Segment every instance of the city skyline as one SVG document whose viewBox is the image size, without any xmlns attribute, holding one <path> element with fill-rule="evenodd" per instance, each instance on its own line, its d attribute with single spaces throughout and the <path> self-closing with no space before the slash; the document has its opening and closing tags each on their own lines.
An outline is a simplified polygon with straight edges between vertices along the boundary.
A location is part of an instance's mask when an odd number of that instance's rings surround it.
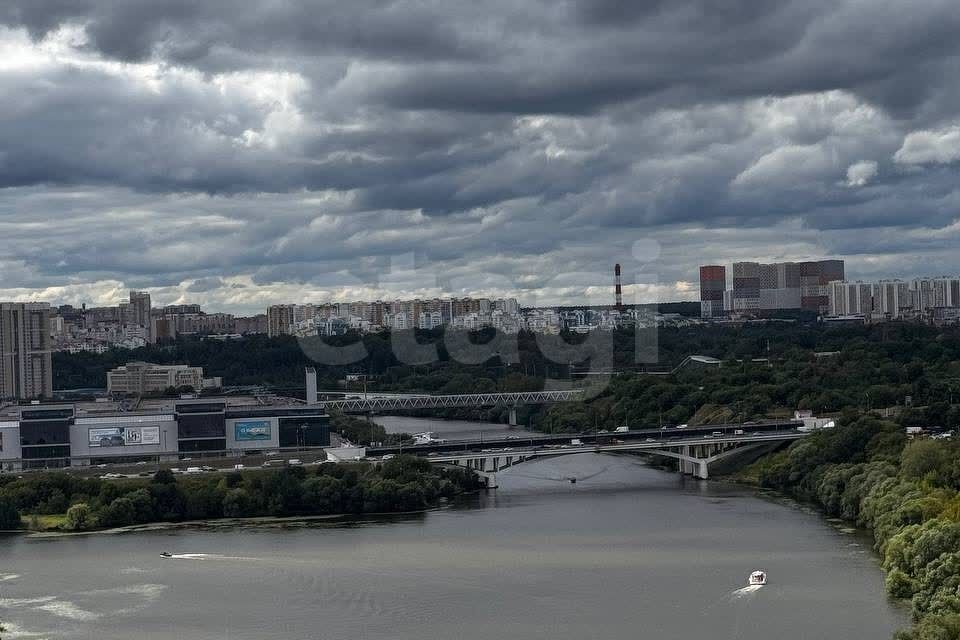
<svg viewBox="0 0 960 640">
<path fill-rule="evenodd" d="M 422 289 L 423 295 L 392 295 L 390 290 L 374 287 L 355 288 L 349 287 L 337 293 L 321 290 L 306 290 L 292 291 L 280 297 L 272 298 L 257 306 L 219 306 L 205 301 L 203 296 L 186 294 L 176 298 L 165 297 L 166 288 L 146 288 L 142 291 L 152 297 L 154 311 L 164 307 L 195 306 L 202 308 L 205 313 L 223 313 L 241 317 L 265 314 L 269 306 L 289 304 L 309 304 L 320 305 L 446 299 L 482 299 L 515 298 L 522 308 L 546 308 L 588 306 L 615 306 L 614 290 L 615 278 L 611 264 L 608 274 L 591 273 L 597 282 L 589 286 L 590 294 L 582 298 L 574 297 L 564 298 L 558 302 L 545 300 L 535 293 L 526 298 L 542 304 L 528 304 L 523 297 L 524 289 L 503 289 L 494 294 L 450 293 L 437 288 Z M 698 277 L 682 283 L 682 297 L 651 299 L 637 297 L 638 287 L 645 286 L 628 280 L 631 274 L 627 271 L 623 286 L 625 305 L 701 301 L 701 268 L 715 264 L 726 268 L 725 285 L 729 290 L 732 284 L 732 265 L 739 263 L 775 264 L 780 263 L 800 263 L 804 260 L 766 260 L 755 255 L 728 262 L 698 262 L 690 268 Z M 131 288 L 114 287 L 108 297 L 84 298 L 85 287 L 57 286 L 47 298 L 38 292 L 29 295 L 11 296 L 0 300 L 19 302 L 47 302 L 53 307 L 69 305 L 79 308 L 84 304 L 89 308 L 114 307 L 130 303 L 130 294 L 137 291 Z M 849 281 L 907 280 L 952 277 L 960 273 L 960 268 L 955 272 L 942 269 L 920 273 L 896 271 L 875 277 L 857 272 L 848 272 L 844 278 Z M 384 295 L 369 297 L 354 297 L 349 294 L 357 290 L 379 292 Z M 847 264 L 846 258 L 835 257 L 821 257 L 807 262 L 838 259 Z"/>
</svg>

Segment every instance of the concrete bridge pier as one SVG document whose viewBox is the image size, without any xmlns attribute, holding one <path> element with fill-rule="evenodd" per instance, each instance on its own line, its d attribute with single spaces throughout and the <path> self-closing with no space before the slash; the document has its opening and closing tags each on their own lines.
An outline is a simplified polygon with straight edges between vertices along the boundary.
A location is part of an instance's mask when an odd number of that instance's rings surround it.
<svg viewBox="0 0 960 640">
<path fill-rule="evenodd" d="M 518 426 L 516 405 L 510 406 L 509 411 L 509 426 Z"/>
<path fill-rule="evenodd" d="M 707 480 L 709 476 L 708 471 L 708 464 L 706 458 L 697 463 L 696 467 L 693 473 L 693 477 L 703 480 Z"/>
<path fill-rule="evenodd" d="M 687 459 L 681 458 L 679 460 L 679 472 L 684 475 L 693 475 L 693 465 Z M 684 445 L 681 449 L 681 455 L 687 458 L 691 457 L 690 445 Z"/>
</svg>

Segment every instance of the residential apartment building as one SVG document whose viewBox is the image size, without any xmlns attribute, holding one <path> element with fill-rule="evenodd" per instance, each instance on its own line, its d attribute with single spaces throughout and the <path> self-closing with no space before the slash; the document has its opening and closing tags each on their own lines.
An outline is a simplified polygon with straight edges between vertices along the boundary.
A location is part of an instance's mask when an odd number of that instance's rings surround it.
<svg viewBox="0 0 960 640">
<path fill-rule="evenodd" d="M 51 397 L 53 389 L 52 372 L 52 344 L 50 323 L 51 309 L 48 303 L 11 303 L 0 303 L 0 398 L 13 399 L 39 399 Z"/>
<path fill-rule="evenodd" d="M 724 311 L 724 293 L 726 289 L 726 270 L 724 266 L 709 265 L 700 267 L 700 289 L 701 317 L 708 318 L 722 316 Z"/>
<path fill-rule="evenodd" d="M 860 281 L 855 282 L 835 281 L 828 285 L 829 315 L 834 316 L 868 316 L 874 311 L 873 303 L 874 285 Z"/>
<path fill-rule="evenodd" d="M 829 295 L 828 286 L 830 282 L 844 279 L 844 261 L 832 260 L 775 263 L 739 262 L 733 264 L 733 288 L 729 300 L 728 311 L 740 312 L 774 310 L 802 309 L 826 314 L 829 310 Z"/>
<path fill-rule="evenodd" d="M 273 305 L 267 308 L 268 337 L 276 337 L 282 335 L 292 335 L 296 326 L 295 314 L 297 305 L 291 304 L 285 304 L 281 305 Z"/>
</svg>

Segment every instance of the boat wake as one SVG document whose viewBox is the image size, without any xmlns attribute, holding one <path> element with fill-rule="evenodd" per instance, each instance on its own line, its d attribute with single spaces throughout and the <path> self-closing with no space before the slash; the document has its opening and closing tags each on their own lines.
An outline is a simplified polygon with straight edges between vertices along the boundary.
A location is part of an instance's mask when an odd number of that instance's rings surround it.
<svg viewBox="0 0 960 640">
<path fill-rule="evenodd" d="M 232 556 L 218 554 L 200 553 L 175 553 L 165 557 L 171 559 L 194 560 L 248 561 L 255 561 L 257 558 L 248 557 Z"/>
<path fill-rule="evenodd" d="M 755 593 L 764 587 L 764 585 L 750 585 L 736 590 L 731 593 L 731 599 L 739 599 L 751 595 Z"/>
</svg>

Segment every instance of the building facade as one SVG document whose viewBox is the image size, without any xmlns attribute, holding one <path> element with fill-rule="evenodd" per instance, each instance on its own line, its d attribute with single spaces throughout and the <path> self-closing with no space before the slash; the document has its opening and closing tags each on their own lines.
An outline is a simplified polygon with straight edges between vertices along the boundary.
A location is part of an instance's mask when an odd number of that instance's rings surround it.
<svg viewBox="0 0 960 640">
<path fill-rule="evenodd" d="M 829 316 L 870 316 L 875 308 L 873 298 L 874 288 L 872 284 L 859 281 L 855 282 L 835 281 L 828 284 Z"/>
<path fill-rule="evenodd" d="M 707 265 L 700 267 L 700 289 L 701 317 L 706 318 L 711 318 L 722 316 L 724 311 L 724 293 L 726 289 L 726 270 L 725 266 Z"/>
<path fill-rule="evenodd" d="M 276 337 L 282 335 L 292 335 L 296 326 L 296 305 L 290 304 L 274 305 L 268 307 L 267 313 L 268 337 Z"/>
<path fill-rule="evenodd" d="M 204 387 L 203 368 L 186 365 L 159 365 L 142 362 L 131 362 L 107 372 L 107 384 L 109 393 L 114 394 L 138 396 L 161 393 L 170 388 L 190 387 L 198 391 Z"/>
<path fill-rule="evenodd" d="M 733 264 L 733 289 L 730 298 L 731 306 L 726 310 L 739 312 L 801 309 L 825 314 L 829 312 L 829 282 L 844 280 L 845 269 L 843 260 L 831 260 L 774 263 L 740 262 Z"/>
<path fill-rule="evenodd" d="M 322 407 L 286 404 L 274 406 L 234 405 L 226 397 L 171 401 L 168 405 L 138 412 L 108 411 L 86 411 L 73 404 L 28 405 L 16 408 L 15 414 L 0 415 L 0 464 L 6 470 L 93 465 L 103 463 L 146 461 L 171 461 L 201 453 L 215 455 L 242 455 L 276 449 L 304 447 L 328 447 L 330 443 L 329 418 Z"/>
<path fill-rule="evenodd" d="M 53 389 L 52 367 L 51 310 L 48 303 L 0 303 L 0 398 L 13 399 L 41 399 L 51 397 Z"/>
</svg>

